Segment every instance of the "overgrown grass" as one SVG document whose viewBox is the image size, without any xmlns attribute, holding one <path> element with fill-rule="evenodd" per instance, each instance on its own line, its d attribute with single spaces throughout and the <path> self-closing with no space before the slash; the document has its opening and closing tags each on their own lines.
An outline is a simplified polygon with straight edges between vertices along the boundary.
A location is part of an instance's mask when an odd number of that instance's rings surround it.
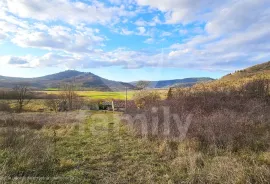
<svg viewBox="0 0 270 184">
<path fill-rule="evenodd" d="M 201 149 L 200 141 L 196 139 L 187 139 L 181 142 L 177 142 L 168 140 L 146 139 L 135 137 L 131 131 L 124 125 L 120 123 L 120 114 L 94 112 L 85 111 L 84 115 L 85 121 L 81 118 L 74 120 L 74 112 L 68 115 L 66 123 L 57 122 L 53 123 L 53 119 L 64 119 L 64 113 L 54 118 L 52 113 L 50 121 L 26 123 L 34 119 L 44 119 L 45 115 L 32 113 L 37 118 L 31 118 L 31 113 L 21 114 L 17 117 L 10 118 L 8 114 L 6 119 L 13 119 L 13 123 L 5 121 L 1 121 L 0 135 L 1 141 L 0 152 L 1 170 L 0 174 L 1 178 L 1 182 L 10 183 L 195 183 L 267 183 L 270 178 L 270 156 L 269 151 L 253 151 L 249 149 L 244 149 L 238 152 L 232 152 L 227 149 L 217 148 L 205 150 Z M 24 119 L 25 126 L 22 126 L 22 122 L 16 121 L 16 119 Z M 41 128 L 35 126 L 35 123 L 42 124 Z"/>
<path fill-rule="evenodd" d="M 49 111 L 48 107 L 46 107 L 45 103 L 46 99 L 32 99 L 28 104 L 23 107 L 23 110 L 29 112 L 36 112 L 40 110 L 42 110 Z M 17 104 L 16 100 L 0 100 L 0 104 L 8 104 L 11 109 L 10 111 L 12 111 L 12 108 L 14 112 L 16 110 L 16 106 Z"/>
<path fill-rule="evenodd" d="M 169 179 L 168 175 L 169 169 L 167 165 L 163 163 L 156 149 L 154 149 L 156 145 L 146 140 L 136 138 L 127 131 L 125 126 L 121 125 L 119 119 L 119 114 L 113 118 L 113 113 L 86 112 L 92 116 L 84 122 L 79 123 L 75 122 L 71 119 L 68 123 L 54 123 L 46 122 L 42 124 L 42 128 L 36 128 L 33 123 L 25 123 L 31 120 L 28 115 L 19 114 L 25 118 L 19 117 L 12 118 L 8 117 L 4 120 L 10 119 L 14 120 L 12 125 L 10 121 L 1 121 L 1 146 L 0 157 L 2 170 L 1 175 L 5 182 L 26 183 L 30 181 L 35 177 L 33 183 L 55 183 L 57 179 L 61 183 L 150 183 L 154 182 L 159 183 L 166 183 Z M 22 126 L 22 122 L 16 121 L 16 119 L 24 119 L 25 126 Z M 36 115 L 42 118 L 42 114 Z M 18 177 L 16 181 L 14 177 Z"/>
</svg>

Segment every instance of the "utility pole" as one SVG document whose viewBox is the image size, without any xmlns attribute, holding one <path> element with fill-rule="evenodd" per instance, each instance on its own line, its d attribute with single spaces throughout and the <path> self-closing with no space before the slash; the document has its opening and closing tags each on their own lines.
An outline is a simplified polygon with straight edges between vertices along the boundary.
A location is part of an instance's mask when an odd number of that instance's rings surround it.
<svg viewBox="0 0 270 184">
<path fill-rule="evenodd" d="M 127 87 L 125 87 L 126 92 L 125 105 L 125 112 L 127 112 Z"/>
</svg>

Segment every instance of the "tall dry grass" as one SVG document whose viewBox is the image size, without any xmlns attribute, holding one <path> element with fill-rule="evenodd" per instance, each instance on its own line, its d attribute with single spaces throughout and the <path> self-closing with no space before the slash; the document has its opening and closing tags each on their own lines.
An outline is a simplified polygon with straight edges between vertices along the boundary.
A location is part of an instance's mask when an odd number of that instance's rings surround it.
<svg viewBox="0 0 270 184">
<path fill-rule="evenodd" d="M 139 114 L 145 118 L 125 122 L 131 126 L 139 136 L 146 136 L 152 140 L 161 140 L 162 142 L 157 149 L 161 156 L 165 161 L 170 163 L 171 173 L 174 183 L 262 183 L 269 183 L 270 179 L 270 102 L 269 80 L 260 79 L 245 84 L 240 88 L 225 88 L 213 90 L 188 88 L 175 90 L 168 100 L 161 101 L 149 104 L 142 109 L 129 109 L 127 114 L 135 119 Z M 169 117 L 164 117 L 164 107 L 170 109 L 170 115 L 174 114 L 179 116 L 180 122 L 184 122 L 190 114 L 193 115 L 184 140 L 179 138 L 180 134 L 177 123 L 172 117 L 169 118 L 170 122 L 170 134 L 164 137 L 164 120 Z M 156 128 L 153 120 L 158 120 L 158 131 L 152 131 Z"/>
</svg>

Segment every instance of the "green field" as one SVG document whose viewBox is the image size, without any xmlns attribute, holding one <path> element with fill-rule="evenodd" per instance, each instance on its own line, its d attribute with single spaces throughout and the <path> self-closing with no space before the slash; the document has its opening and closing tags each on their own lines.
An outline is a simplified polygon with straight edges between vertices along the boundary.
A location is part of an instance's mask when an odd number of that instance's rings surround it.
<svg viewBox="0 0 270 184">
<path fill-rule="evenodd" d="M 87 97 L 91 99 L 117 99 L 124 100 L 126 98 L 126 94 L 123 90 L 123 92 L 111 92 L 93 91 L 78 91 L 76 92 L 79 96 L 83 97 Z M 134 95 L 135 91 L 128 91 L 127 96 L 127 97 L 129 100 L 132 99 L 133 95 Z M 48 94 L 59 94 L 62 92 L 60 91 L 42 91 Z"/>
</svg>

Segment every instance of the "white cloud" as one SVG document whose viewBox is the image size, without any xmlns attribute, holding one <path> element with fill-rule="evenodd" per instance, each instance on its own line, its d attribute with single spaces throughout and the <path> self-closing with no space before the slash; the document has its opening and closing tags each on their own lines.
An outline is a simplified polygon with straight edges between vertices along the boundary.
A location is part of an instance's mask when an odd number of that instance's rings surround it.
<svg viewBox="0 0 270 184">
<path fill-rule="evenodd" d="M 138 26 L 146 26 L 147 24 L 147 22 L 140 18 L 140 19 L 137 20 L 134 24 Z"/>
<path fill-rule="evenodd" d="M 207 32 L 211 33 L 212 34 L 230 34 L 238 31 L 243 32 L 253 25 L 262 22 L 270 22 L 270 14 L 269 16 L 270 8 L 270 1 L 266 0 L 245 0 L 241 1 L 236 1 L 226 6 L 224 6 L 222 10 L 220 10 L 216 11 L 214 16 L 212 20 L 211 20 L 207 23 L 206 28 Z"/>
<path fill-rule="evenodd" d="M 148 66 L 183 67 L 212 70 L 216 69 L 220 70 L 238 68 L 251 63 L 256 63 L 269 60 L 270 40 L 270 0 L 244 0 L 240 1 L 230 0 L 221 1 L 209 0 L 198 1 L 194 0 L 138 0 L 136 5 L 133 1 L 109 0 L 113 4 L 106 5 L 97 1 L 83 1 L 90 4 L 69 0 L 39 0 L 0 0 L 0 40 L 8 40 L 21 47 L 29 47 L 49 50 L 48 53 L 41 57 L 33 56 L 17 57 L 5 56 L 5 64 L 34 67 L 53 66 L 78 67 L 86 68 L 104 66 L 122 66 L 126 68 L 136 68 Z M 112 35 L 109 39 L 104 35 L 104 25 L 117 34 L 133 36 L 145 36 L 145 43 L 150 44 L 161 41 L 167 36 L 172 36 L 176 39 L 169 48 L 164 48 L 165 52 L 150 49 L 146 52 L 115 48 L 111 51 L 106 52 L 102 50 L 106 40 L 111 39 L 117 42 Z M 135 16 L 138 12 L 143 15 L 131 18 L 131 16 Z M 157 45 L 152 45 L 153 49 Z M 133 44 L 142 44 L 137 42 Z"/>
<path fill-rule="evenodd" d="M 188 30 L 186 29 L 183 29 L 179 30 L 179 33 L 182 35 L 186 35 L 188 32 Z"/>
<path fill-rule="evenodd" d="M 153 34 L 151 30 L 148 30 L 144 27 L 138 27 L 134 30 L 130 30 L 126 28 L 116 29 L 112 30 L 115 32 L 123 35 L 128 35 L 126 36 L 131 35 L 146 36 L 151 36 L 149 35 Z"/>
<path fill-rule="evenodd" d="M 12 42 L 22 47 L 31 47 L 47 49 L 52 50 L 54 49 L 69 52 L 90 52 L 94 47 L 100 45 L 106 39 L 100 36 L 96 35 L 97 30 L 81 27 L 80 29 L 74 30 L 67 27 L 61 26 L 51 26 L 53 27 L 44 26 L 42 27 L 45 28 L 45 31 L 41 30 L 22 30 L 14 35 Z"/>
<path fill-rule="evenodd" d="M 170 32 L 162 32 L 161 37 L 167 37 L 172 35 L 172 33 Z"/>
<path fill-rule="evenodd" d="M 127 30 L 129 29 L 122 28 L 120 34 L 127 35 L 131 35 L 135 33 L 132 31 Z"/>
<path fill-rule="evenodd" d="M 7 35 L 5 33 L 0 32 L 0 41 L 1 41 L 7 38 Z M 1 43 L 1 42 L 0 42 Z"/>
<path fill-rule="evenodd" d="M 19 27 L 11 23 L 5 21 L 1 21 L 0 19 L 0 32 L 5 33 L 13 32 L 17 32 L 18 28 Z"/>
<path fill-rule="evenodd" d="M 151 44 L 153 44 L 155 40 L 153 38 L 149 38 L 145 40 L 144 43 Z"/>
<path fill-rule="evenodd" d="M 221 9 L 217 9 L 207 23 L 204 31 L 199 28 L 197 29 L 186 30 L 189 32 L 196 35 L 183 41 L 181 44 L 173 44 L 171 47 L 172 50 L 169 55 L 172 59 L 176 59 L 180 62 L 182 61 L 189 62 L 192 67 L 195 63 L 197 68 L 225 69 L 231 70 L 233 68 L 237 69 L 252 65 L 269 60 L 269 54 L 267 54 L 270 49 L 270 10 L 269 8 L 270 2 L 265 0 L 251 1 L 253 0 L 245 0 L 241 1 L 230 1 L 230 3 L 223 5 Z M 186 50 L 190 51 L 185 53 Z"/>
<path fill-rule="evenodd" d="M 137 28 L 139 32 L 138 34 L 140 35 L 144 35 L 146 31 L 147 30 L 143 27 L 139 27 Z"/>
<path fill-rule="evenodd" d="M 161 0 L 137 0 L 137 4 L 144 6 L 149 6 L 153 8 L 155 8 L 161 11 L 166 13 L 166 23 L 170 24 L 183 23 L 188 23 L 196 20 L 203 20 L 207 18 L 208 11 L 207 13 L 204 9 L 213 9 L 219 6 L 225 2 L 227 1 L 205 0 L 199 0 L 201 1 L 193 0 L 165 0 L 167 1 Z"/>
<path fill-rule="evenodd" d="M 84 22 L 89 23 L 101 23 L 99 24 L 113 23 L 114 21 L 118 21 L 119 17 L 132 16 L 136 14 L 133 12 L 126 11 L 123 6 L 117 7 L 107 7 L 102 3 L 95 1 L 93 1 L 91 5 L 76 1 L 64 0 L 52 0 L 54 1 L 46 0 L 8 0 L 4 6 L 6 10 L 22 18 L 29 18 L 42 21 L 52 21 L 59 20 L 67 22 L 73 24 Z M 61 11 L 58 11 L 60 7 Z"/>
<path fill-rule="evenodd" d="M 152 20 L 148 22 L 144 20 L 141 18 L 135 21 L 134 24 L 138 26 L 155 26 L 159 24 L 163 24 L 162 23 L 158 16 L 154 16 Z"/>
</svg>

